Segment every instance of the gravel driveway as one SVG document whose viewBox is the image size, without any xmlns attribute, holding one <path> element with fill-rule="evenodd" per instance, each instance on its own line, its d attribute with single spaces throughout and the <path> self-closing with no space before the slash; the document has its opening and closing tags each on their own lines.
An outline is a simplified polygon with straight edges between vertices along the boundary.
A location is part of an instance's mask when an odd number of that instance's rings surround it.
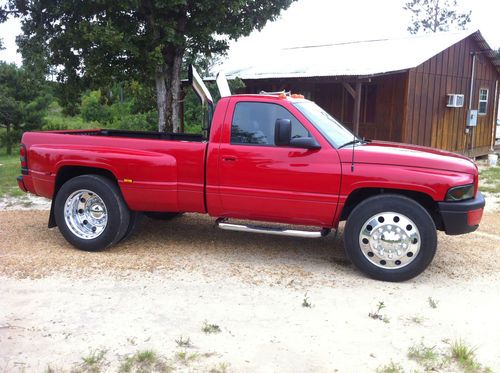
<svg viewBox="0 0 500 373">
<path fill-rule="evenodd" d="M 462 339 L 476 348 L 478 362 L 494 369 L 500 367 L 500 322 L 497 315 L 500 305 L 500 212 L 487 212 L 479 232 L 464 236 L 439 236 L 438 254 L 427 271 L 412 281 L 396 284 L 373 281 L 362 276 L 347 260 L 343 252 L 342 235 L 314 240 L 228 232 L 213 228 L 213 219 L 200 215 L 185 215 L 170 222 L 143 220 L 137 233 L 127 241 L 101 253 L 80 252 L 68 245 L 56 229 L 46 229 L 48 211 L 1 211 L 0 216 L 0 368 L 9 371 L 42 371 L 49 367 L 67 371 L 82 366 L 82 358 L 94 351 L 106 351 L 101 363 L 102 371 L 116 371 L 125 357 L 147 349 L 154 350 L 178 371 L 289 372 L 372 371 L 391 361 L 402 364 L 406 371 L 423 368 L 407 357 L 408 348 L 421 342 L 445 353 L 449 342 Z M 205 323 L 219 325 L 221 333 L 209 334 L 201 330 Z M 375 311 L 379 302 L 385 303 L 380 313 L 387 322 L 367 316 Z M 179 337 L 189 338 L 193 347 L 179 346 Z M 436 301 L 437 308 L 429 307 L 429 297 Z"/>
</svg>

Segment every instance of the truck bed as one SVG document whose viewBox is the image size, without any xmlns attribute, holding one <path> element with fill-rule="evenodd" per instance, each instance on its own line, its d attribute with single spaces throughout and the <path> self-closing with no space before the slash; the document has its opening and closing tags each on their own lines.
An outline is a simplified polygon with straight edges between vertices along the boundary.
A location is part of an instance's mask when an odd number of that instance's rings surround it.
<svg viewBox="0 0 500 373">
<path fill-rule="evenodd" d="M 105 172 L 117 181 L 128 207 L 135 211 L 170 211 L 205 212 L 204 194 L 205 172 L 205 158 L 207 143 L 202 135 L 104 129 L 88 129 L 84 130 L 71 130 L 28 132 L 23 135 L 23 144 L 26 148 L 29 171 L 24 177 L 24 181 L 29 191 L 52 199 L 58 176 L 73 172 L 79 172 L 90 167 Z"/>
</svg>

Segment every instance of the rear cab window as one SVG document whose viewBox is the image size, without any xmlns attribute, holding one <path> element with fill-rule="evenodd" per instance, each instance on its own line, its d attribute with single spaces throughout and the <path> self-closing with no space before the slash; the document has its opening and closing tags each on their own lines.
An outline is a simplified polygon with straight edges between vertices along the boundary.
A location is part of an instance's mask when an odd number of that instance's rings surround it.
<svg viewBox="0 0 500 373">
<path fill-rule="evenodd" d="M 235 107 L 231 125 L 231 144 L 255 145 L 268 146 L 275 146 L 274 139 L 275 123 L 277 119 L 290 119 L 292 127 L 292 138 L 312 137 L 311 135 L 297 119 L 286 109 L 280 105 L 271 103 L 249 102 L 238 102 Z"/>
</svg>

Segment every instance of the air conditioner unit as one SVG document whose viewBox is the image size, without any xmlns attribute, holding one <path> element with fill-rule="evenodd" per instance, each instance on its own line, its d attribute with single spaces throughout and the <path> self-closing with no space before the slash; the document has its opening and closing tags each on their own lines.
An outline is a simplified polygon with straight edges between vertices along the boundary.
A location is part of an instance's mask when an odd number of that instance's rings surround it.
<svg viewBox="0 0 500 373">
<path fill-rule="evenodd" d="M 448 94 L 447 97 L 448 95 L 447 107 L 457 108 L 465 106 L 464 105 L 464 95 L 462 94 Z"/>
</svg>

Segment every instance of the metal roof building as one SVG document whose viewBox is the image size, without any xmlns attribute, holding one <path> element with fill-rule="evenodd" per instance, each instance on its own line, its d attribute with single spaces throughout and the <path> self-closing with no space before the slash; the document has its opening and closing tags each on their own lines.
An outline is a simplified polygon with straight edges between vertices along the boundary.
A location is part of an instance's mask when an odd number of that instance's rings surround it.
<svg viewBox="0 0 500 373">
<path fill-rule="evenodd" d="M 254 51 L 239 59 L 230 59 L 222 66 L 229 78 L 240 77 L 246 84 L 246 92 L 254 93 L 263 90 L 291 90 L 305 95 L 319 104 L 362 136 L 384 140 L 399 141 L 435 147 L 473 155 L 486 154 L 493 145 L 494 124 L 498 107 L 498 80 L 500 76 L 500 60 L 484 39 L 479 31 L 467 31 L 456 33 L 440 33 L 402 38 L 372 40 L 296 47 L 276 50 L 261 56 Z M 478 110 L 477 125 L 469 128 L 467 120 L 469 109 Z M 451 94 L 459 96 L 460 105 L 450 106 L 448 101 Z"/>
</svg>

